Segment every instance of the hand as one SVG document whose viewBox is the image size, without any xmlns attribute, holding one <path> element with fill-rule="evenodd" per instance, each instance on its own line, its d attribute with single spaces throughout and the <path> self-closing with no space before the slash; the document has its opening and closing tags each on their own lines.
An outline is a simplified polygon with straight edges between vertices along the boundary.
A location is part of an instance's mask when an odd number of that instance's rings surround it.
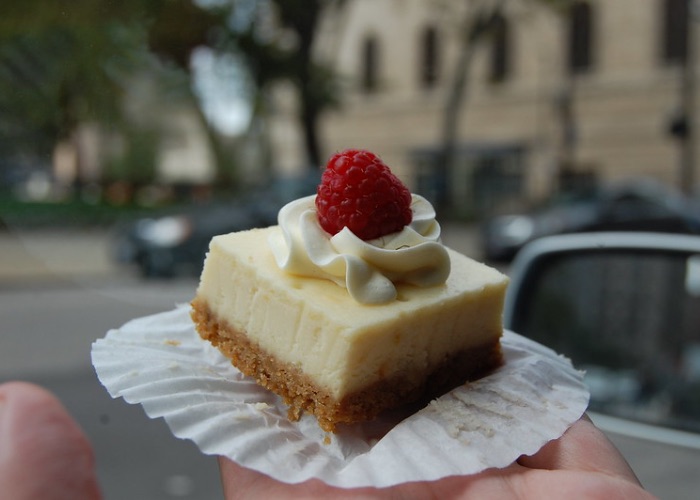
<svg viewBox="0 0 700 500">
<path fill-rule="evenodd" d="M 47 391 L 35 385 L 21 382 L 11 382 L 0 385 L 0 496 L 7 499 L 20 500 L 38 499 L 47 500 L 99 499 L 100 494 L 94 470 L 94 460 L 91 445 L 76 423 L 57 399 Z"/>
<path fill-rule="evenodd" d="M 262 474 L 242 467 L 225 458 L 219 460 L 225 495 L 226 499 L 241 498 L 408 498 L 543 499 L 579 498 L 616 499 L 652 499 L 652 495 L 642 489 L 637 478 L 625 460 L 609 440 L 585 416 L 573 425 L 562 437 L 547 444 L 533 456 L 524 456 L 505 469 L 493 469 L 471 476 L 454 476 L 431 482 L 415 482 L 382 489 L 367 488 L 353 489 L 342 489 L 331 487 L 317 479 L 294 485 L 281 483 Z"/>
</svg>

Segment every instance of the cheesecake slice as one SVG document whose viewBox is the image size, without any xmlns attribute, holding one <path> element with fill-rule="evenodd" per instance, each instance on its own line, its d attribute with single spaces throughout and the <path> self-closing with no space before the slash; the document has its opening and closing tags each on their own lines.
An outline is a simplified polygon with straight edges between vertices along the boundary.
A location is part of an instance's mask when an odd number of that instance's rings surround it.
<svg viewBox="0 0 700 500">
<path fill-rule="evenodd" d="M 508 278 L 496 270 L 447 248 L 451 269 L 445 283 L 426 287 L 397 283 L 395 300 L 380 305 L 360 303 L 351 299 L 346 289 L 327 279 L 294 275 L 279 268 L 267 242 L 281 227 L 273 227 L 221 235 L 212 239 L 192 308 L 192 318 L 201 337 L 211 342 L 242 372 L 282 397 L 289 406 L 289 418 L 296 421 L 304 411 L 313 413 L 324 430 L 334 431 L 337 425 L 372 419 L 382 412 L 409 402 L 435 397 L 469 380 L 482 376 L 501 364 L 502 309 Z"/>
</svg>

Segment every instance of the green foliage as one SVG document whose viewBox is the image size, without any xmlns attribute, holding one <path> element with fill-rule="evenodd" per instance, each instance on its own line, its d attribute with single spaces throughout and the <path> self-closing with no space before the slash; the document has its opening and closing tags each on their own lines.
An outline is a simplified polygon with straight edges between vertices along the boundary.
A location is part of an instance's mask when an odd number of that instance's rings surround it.
<svg viewBox="0 0 700 500">
<path fill-rule="evenodd" d="M 34 148 L 47 155 L 55 142 L 69 136 L 81 122 L 90 121 L 113 120 L 118 116 L 118 100 L 121 93 L 121 78 L 135 63 L 138 48 L 143 36 L 142 26 L 130 24 L 126 17 L 117 15 L 112 3 L 83 1 L 74 2 L 39 0 L 32 2 L 11 2 L 4 6 L 0 26 L 0 145 L 3 150 Z"/>
<path fill-rule="evenodd" d="M 13 229 L 23 229 L 49 227 L 59 225 L 63 228 L 70 227 L 109 227 L 120 221 L 144 217 L 157 212 L 158 208 L 152 208 L 131 204 L 115 206 L 106 202 L 90 203 L 77 198 L 59 202 L 41 202 L 19 201 L 14 198 L 0 194 L 0 231 L 8 228 Z"/>
<path fill-rule="evenodd" d="M 307 146 L 313 157 L 318 151 L 315 124 L 321 111 L 338 101 L 338 89 L 333 71 L 312 61 L 311 47 L 322 8 L 343 0 L 281 1 L 234 0 L 219 3 L 217 8 L 203 8 L 194 0 L 30 0 L 4 2 L 0 22 L 0 157 L 29 152 L 45 158 L 50 156 L 57 142 L 71 138 L 78 126 L 86 122 L 101 124 L 110 130 L 126 134 L 129 142 L 136 141 L 111 167 L 110 173 L 125 172 L 145 178 L 152 176 L 129 166 L 146 163 L 136 158 L 150 154 L 139 142 L 142 136 L 127 132 L 132 126 L 124 116 L 124 96 L 135 75 L 144 71 L 153 72 L 158 65 L 155 54 L 166 67 L 179 71 L 191 99 L 190 58 L 195 48 L 206 45 L 222 53 L 233 53 L 243 60 L 256 87 L 264 91 L 268 84 L 284 79 L 293 82 L 299 91 Z M 298 44 L 291 46 L 280 43 L 279 34 L 292 32 Z M 280 19 L 282 30 L 270 26 L 270 19 Z M 269 16 L 273 8 L 277 16 Z"/>
<path fill-rule="evenodd" d="M 209 30 L 223 21 L 214 13 L 202 10 L 189 0 L 121 0 L 117 2 L 86 0 L 34 0 L 30 2 L 7 2 L 0 17 L 0 128 L 5 144 L 32 143 L 39 137 L 43 146 L 47 147 L 57 140 L 68 137 L 81 121 L 113 122 L 120 119 L 120 102 L 127 77 L 150 63 L 147 57 L 149 47 L 161 56 L 186 68 L 189 55 L 198 46 L 207 43 Z"/>
<path fill-rule="evenodd" d="M 144 185 L 155 181 L 157 154 L 158 135 L 155 130 L 130 127 L 125 130 L 125 151 L 119 156 L 115 158 L 108 164 L 105 176 L 106 181 L 126 180 L 135 184 Z"/>
<path fill-rule="evenodd" d="M 160 0 L 148 2 L 144 0 L 150 9 L 149 16 L 152 20 L 149 25 L 148 34 L 148 46 L 151 51 L 166 60 L 174 62 L 178 67 L 188 70 L 190 57 L 193 51 L 198 47 L 216 45 L 226 27 L 228 10 L 223 8 L 208 10 L 198 7 L 192 0 Z"/>
</svg>

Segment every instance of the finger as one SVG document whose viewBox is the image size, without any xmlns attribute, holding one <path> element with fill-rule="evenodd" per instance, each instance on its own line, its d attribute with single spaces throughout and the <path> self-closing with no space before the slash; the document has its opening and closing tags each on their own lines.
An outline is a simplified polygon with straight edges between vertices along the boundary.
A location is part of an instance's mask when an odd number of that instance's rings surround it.
<svg viewBox="0 0 700 500">
<path fill-rule="evenodd" d="M 3 497 L 20 500 L 37 498 L 54 500 L 71 499 L 95 499 L 100 497 L 98 485 L 94 470 L 94 459 L 91 446 L 84 434 L 59 401 L 47 391 L 35 385 L 21 382 L 11 382 L 0 385 L 0 487 Z"/>
<path fill-rule="evenodd" d="M 244 498 L 253 492 L 261 494 L 270 492 L 266 490 L 266 476 L 250 469 L 246 469 L 230 460 L 219 456 L 219 466 L 222 484 L 224 492 L 224 498 L 228 499 L 235 498 Z"/>
<path fill-rule="evenodd" d="M 494 470 L 473 476 L 451 476 L 439 481 L 412 482 L 385 488 L 364 487 L 347 489 L 332 487 L 319 480 L 311 480 L 296 484 L 288 484 L 277 481 L 263 474 L 241 466 L 221 456 L 219 462 L 225 499 L 248 499 L 269 498 L 302 499 L 307 500 L 332 498 L 336 500 L 423 498 L 510 498 L 514 496 L 509 484 L 500 477 L 504 472 Z"/>
<path fill-rule="evenodd" d="M 331 487 L 319 480 L 311 480 L 297 484 L 288 484 L 275 480 L 264 474 L 239 465 L 232 461 L 223 457 L 219 457 L 219 465 L 225 499 L 237 499 L 278 498 L 282 497 L 288 499 L 296 498 L 313 499 L 323 499 L 332 497 L 336 499 L 343 498 L 343 493 L 349 490 L 340 490 Z"/>
<path fill-rule="evenodd" d="M 639 484 L 638 479 L 625 459 L 608 438 L 585 416 L 572 425 L 561 438 L 549 442 L 532 456 L 523 456 L 518 459 L 519 464 L 528 468 L 552 470 L 576 470 L 594 472 L 599 472 L 609 475 L 622 477 Z"/>
</svg>

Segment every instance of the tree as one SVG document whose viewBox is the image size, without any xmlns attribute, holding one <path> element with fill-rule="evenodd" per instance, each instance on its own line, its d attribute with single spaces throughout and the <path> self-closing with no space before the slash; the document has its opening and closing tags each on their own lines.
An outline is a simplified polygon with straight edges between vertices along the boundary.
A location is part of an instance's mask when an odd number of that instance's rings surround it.
<svg viewBox="0 0 700 500">
<path fill-rule="evenodd" d="M 235 4 L 210 8 L 199 7 L 193 0 L 162 0 L 152 1 L 144 0 L 147 18 L 151 20 L 148 26 L 147 37 L 148 48 L 164 62 L 172 66 L 183 77 L 184 83 L 183 87 L 185 100 L 191 104 L 196 117 L 207 137 L 215 162 L 217 173 L 217 186 L 235 187 L 238 183 L 235 162 L 224 146 L 220 134 L 212 125 L 203 110 L 194 93 L 191 60 L 194 51 L 203 47 L 208 47 L 214 50 L 221 49 L 220 42 L 225 32 L 229 29 L 227 21 Z"/>
<path fill-rule="evenodd" d="M 256 6 L 252 8 L 243 8 L 238 1 L 239 9 L 253 13 L 242 28 L 234 29 L 229 33 L 232 49 L 242 55 L 258 92 L 255 108 L 262 113 L 265 92 L 272 84 L 284 80 L 291 82 L 296 89 L 300 104 L 299 119 L 303 134 L 307 166 L 318 167 L 322 162 L 318 125 L 319 118 L 324 110 L 338 103 L 338 91 L 335 74 L 331 68 L 315 61 L 312 53 L 321 15 L 327 9 L 344 4 L 344 0 L 272 0 L 269 4 L 252 1 Z M 276 16 L 278 25 L 273 33 L 263 28 L 272 14 Z"/>
<path fill-rule="evenodd" d="M 129 20 L 113 9 L 113 5 L 81 0 L 69 3 L 47 0 L 38 0 L 34 2 L 12 2 L 3 7 L 3 15 L 0 19 L 0 129 L 3 133 L 2 147 L 6 152 L 30 146 L 41 155 L 50 156 L 53 147 L 59 141 L 69 139 L 80 123 L 95 120 L 116 120 L 119 114 L 117 97 L 121 92 L 119 77 L 134 61 L 135 50 L 140 41 L 141 33 L 138 27 L 131 27 Z"/>
<path fill-rule="evenodd" d="M 453 169 L 456 155 L 457 138 L 460 117 L 464 114 L 464 105 L 467 94 L 473 58 L 481 42 L 491 33 L 496 21 L 502 13 L 505 0 L 494 2 L 486 1 L 467 11 L 467 16 L 460 34 L 458 59 L 454 67 L 454 73 L 445 103 L 442 134 L 442 142 L 437 161 L 437 177 L 439 182 L 437 203 L 438 207 L 444 209 L 449 202 L 446 191 L 448 173 Z"/>
<path fill-rule="evenodd" d="M 320 166 L 322 161 L 317 127 L 320 114 L 327 107 L 337 102 L 333 75 L 330 69 L 314 62 L 312 51 L 321 13 L 334 2 L 330 0 L 276 0 L 282 25 L 293 30 L 298 35 L 298 47 L 291 55 L 291 68 L 295 68 L 295 74 L 291 75 L 299 94 L 301 107 L 300 114 L 300 119 L 304 136 L 308 165 L 315 166 Z"/>
<path fill-rule="evenodd" d="M 468 93 L 472 63 L 474 55 L 482 43 L 489 38 L 496 26 L 496 21 L 503 15 L 508 0 L 483 0 L 479 2 L 471 2 L 460 28 L 459 48 L 458 59 L 454 67 L 454 73 L 445 103 L 443 119 L 442 142 L 437 161 L 437 176 L 440 184 L 438 191 L 440 195 L 437 203 L 440 208 L 445 208 L 449 201 L 446 195 L 447 176 L 455 162 L 457 138 L 460 118 L 464 120 L 466 100 Z M 573 92 L 573 78 L 565 78 L 563 95 L 568 99 L 561 115 L 563 132 L 570 130 L 575 119 L 570 106 Z M 576 0 L 527 0 L 534 6 L 544 6 L 563 18 L 568 14 L 569 10 Z M 562 149 L 570 146 L 564 137 Z"/>
<path fill-rule="evenodd" d="M 179 78 L 191 91 L 189 59 L 196 47 L 214 44 L 214 31 L 225 24 L 225 11 L 199 8 L 192 0 L 123 0 L 119 2 L 96 2 L 92 0 L 35 0 L 31 2 L 11 2 L 4 6 L 0 27 L 0 145 L 5 151 L 30 148 L 44 156 L 49 156 L 56 143 L 70 139 L 80 125 L 87 122 L 103 123 L 111 129 L 127 128 L 122 112 L 124 91 L 134 74 L 154 70 L 153 58 L 148 54 L 156 54 L 167 64 L 180 70 L 185 78 Z M 225 163 L 225 159 L 206 120 L 202 119 L 220 163 Z M 188 96 L 194 104 L 193 109 L 201 111 L 190 91 Z"/>
<path fill-rule="evenodd" d="M 270 84 L 282 80 L 293 82 L 300 96 L 300 115 L 309 165 L 319 165 L 320 152 L 317 124 L 320 113 L 336 99 L 333 74 L 329 69 L 314 63 L 311 52 L 322 8 L 342 0 L 283 1 L 233 0 L 219 2 L 213 7 L 203 7 L 195 0 L 123 0 L 119 2 L 96 2 L 92 0 L 36 0 L 32 2 L 9 2 L 0 18 L 0 149 L 31 149 L 48 158 L 57 143 L 71 139 L 80 125 L 87 122 L 103 123 L 114 129 L 127 126 L 122 110 L 125 90 L 134 75 L 144 71 L 172 76 L 171 81 L 180 86 L 180 96 L 190 102 L 208 136 L 217 164 L 220 182 L 232 182 L 233 160 L 224 150 L 218 133 L 206 118 L 193 90 L 191 60 L 193 52 L 204 45 L 223 54 L 234 53 L 242 58 L 262 97 Z M 254 14 L 266 9 L 277 16 L 279 33 L 292 34 L 296 44 L 286 45 L 269 36 L 263 36 L 265 19 Z M 246 23 L 236 22 L 253 11 Z M 154 63 L 154 54 L 161 63 Z"/>
<path fill-rule="evenodd" d="M 560 130 L 560 139 L 558 147 L 557 174 L 554 180 L 554 189 L 564 189 L 563 181 L 567 174 L 573 173 L 575 164 L 576 136 L 577 123 L 575 105 L 576 81 L 576 75 L 573 67 L 567 67 L 562 74 L 561 88 L 556 100 L 557 113 Z M 538 0 L 538 2 L 548 8 L 559 17 L 560 22 L 565 23 L 571 22 L 572 10 L 576 4 L 581 4 L 576 0 Z"/>
</svg>

